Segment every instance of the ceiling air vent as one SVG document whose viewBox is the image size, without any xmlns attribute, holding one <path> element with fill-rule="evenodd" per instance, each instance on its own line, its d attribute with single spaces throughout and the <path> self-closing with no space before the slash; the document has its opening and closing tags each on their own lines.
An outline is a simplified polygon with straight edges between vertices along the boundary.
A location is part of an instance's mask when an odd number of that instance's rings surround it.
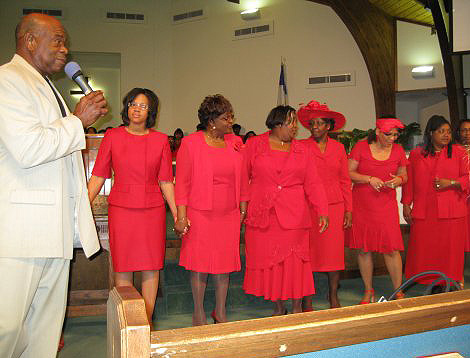
<svg viewBox="0 0 470 358">
<path fill-rule="evenodd" d="M 23 7 L 22 12 L 23 15 L 27 15 L 33 13 L 39 13 L 49 15 L 58 18 L 62 19 L 63 17 L 63 10 L 61 9 L 47 9 L 29 8 L 24 8 Z"/>
<path fill-rule="evenodd" d="M 173 15 L 173 23 L 176 24 L 194 21 L 200 20 L 205 18 L 205 13 L 204 9 L 198 9 L 200 10 L 196 10 Z"/>
<path fill-rule="evenodd" d="M 105 20 L 109 22 L 131 23 L 145 23 L 146 19 L 144 14 L 134 13 L 128 13 L 116 11 L 105 11 Z"/>
<path fill-rule="evenodd" d="M 257 24 L 253 26 L 247 27 L 246 26 L 234 28 L 232 40 L 236 40 L 250 38 L 269 35 L 273 35 L 273 21 L 269 21 L 271 22 Z"/>
<path fill-rule="evenodd" d="M 351 86 L 355 86 L 355 71 L 346 71 L 342 73 L 328 74 L 319 74 L 309 75 L 307 78 L 307 88 L 319 88 L 330 87 Z"/>
</svg>

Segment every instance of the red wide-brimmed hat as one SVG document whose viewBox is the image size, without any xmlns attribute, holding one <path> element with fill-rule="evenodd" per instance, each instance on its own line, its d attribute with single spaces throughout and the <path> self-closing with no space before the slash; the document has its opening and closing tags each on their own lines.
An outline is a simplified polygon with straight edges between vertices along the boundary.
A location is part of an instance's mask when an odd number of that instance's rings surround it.
<svg viewBox="0 0 470 358">
<path fill-rule="evenodd" d="M 334 119 L 335 124 L 332 131 L 336 131 L 344 127 L 346 121 L 344 115 L 338 112 L 330 110 L 326 104 L 322 104 L 317 101 L 313 100 L 306 105 L 300 107 L 297 112 L 298 118 L 301 123 L 305 128 L 310 129 L 310 120 L 314 118 L 329 118 Z"/>
</svg>

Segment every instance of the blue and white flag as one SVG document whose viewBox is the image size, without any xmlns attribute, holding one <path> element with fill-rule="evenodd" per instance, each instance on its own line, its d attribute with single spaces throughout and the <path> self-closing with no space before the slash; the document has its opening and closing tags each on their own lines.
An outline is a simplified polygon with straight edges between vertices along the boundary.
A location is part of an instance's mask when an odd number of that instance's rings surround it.
<svg viewBox="0 0 470 358">
<path fill-rule="evenodd" d="M 277 105 L 288 105 L 288 96 L 286 80 L 285 71 L 285 64 L 283 60 L 281 58 L 281 65 L 279 82 L 278 95 Z"/>
</svg>

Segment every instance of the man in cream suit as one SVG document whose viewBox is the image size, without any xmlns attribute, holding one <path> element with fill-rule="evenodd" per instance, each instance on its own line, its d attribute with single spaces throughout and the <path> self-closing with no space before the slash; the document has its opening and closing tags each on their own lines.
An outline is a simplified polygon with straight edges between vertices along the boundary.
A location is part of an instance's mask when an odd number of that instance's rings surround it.
<svg viewBox="0 0 470 358">
<path fill-rule="evenodd" d="M 73 243 L 79 240 L 88 257 L 100 249 L 87 194 L 83 164 L 80 151 L 85 148 L 84 127 L 88 127 L 107 112 L 105 99 L 99 90 L 81 98 L 73 113 L 69 112 L 63 100 L 47 76 L 63 70 L 67 54 L 65 30 L 57 19 L 42 14 L 30 14 L 23 18 L 16 28 L 16 53 L 10 62 L 0 67 L 0 315 L 0 358 L 31 357 L 40 358 L 55 357 L 65 312 L 69 266 L 73 253 Z"/>
</svg>

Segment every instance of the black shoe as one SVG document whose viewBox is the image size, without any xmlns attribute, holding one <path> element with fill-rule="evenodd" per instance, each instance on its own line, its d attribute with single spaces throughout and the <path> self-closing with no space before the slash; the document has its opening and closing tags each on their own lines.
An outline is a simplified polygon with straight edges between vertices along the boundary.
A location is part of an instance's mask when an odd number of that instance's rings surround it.
<svg viewBox="0 0 470 358">
<path fill-rule="evenodd" d="M 431 294 L 439 294 L 444 292 L 444 287 L 440 285 L 436 285 L 432 287 Z"/>
</svg>

